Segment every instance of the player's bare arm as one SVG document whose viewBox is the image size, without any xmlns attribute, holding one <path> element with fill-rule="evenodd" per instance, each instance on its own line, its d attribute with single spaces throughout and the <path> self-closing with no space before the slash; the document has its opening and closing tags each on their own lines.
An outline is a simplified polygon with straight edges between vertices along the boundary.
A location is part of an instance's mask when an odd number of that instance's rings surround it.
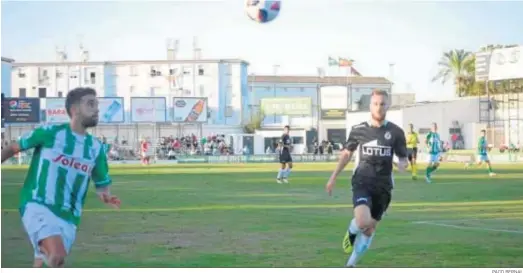
<svg viewBox="0 0 523 273">
<path fill-rule="evenodd" d="M 397 166 L 400 171 L 405 171 L 408 166 L 408 156 L 406 142 L 405 135 L 402 129 L 399 129 L 399 132 L 397 132 L 397 138 L 395 139 L 394 148 L 394 152 L 397 157 L 398 157 L 398 161 Z"/>
<path fill-rule="evenodd" d="M 96 189 L 96 192 L 98 197 L 100 201 L 112 207 L 112 208 L 119 209 L 121 204 L 121 200 L 115 195 L 111 195 L 110 186 L 104 186 L 106 187 L 101 187 Z"/>
<path fill-rule="evenodd" d="M 326 191 L 330 196 L 334 187 L 336 183 L 337 176 L 341 173 L 350 161 L 354 152 L 358 148 L 359 142 L 356 136 L 357 135 L 356 131 L 358 126 L 354 126 L 351 131 L 345 147 L 341 152 L 339 161 L 336 168 L 332 174 L 326 186 Z"/>
<path fill-rule="evenodd" d="M 21 151 L 20 147 L 18 143 L 13 143 L 7 146 L 2 149 L 1 154 L 1 161 L 2 163 L 6 161 L 8 159 L 12 157 L 17 153 Z"/>
</svg>

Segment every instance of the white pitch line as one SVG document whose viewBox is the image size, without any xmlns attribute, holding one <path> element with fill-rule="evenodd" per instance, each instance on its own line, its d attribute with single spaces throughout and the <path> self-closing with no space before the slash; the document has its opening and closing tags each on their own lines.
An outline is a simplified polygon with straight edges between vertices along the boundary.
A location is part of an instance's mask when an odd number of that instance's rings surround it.
<svg viewBox="0 0 523 273">
<path fill-rule="evenodd" d="M 428 221 L 420 221 L 416 222 L 412 222 L 415 224 L 421 224 L 437 226 L 454 228 L 459 229 L 478 230 L 483 231 L 502 232 L 506 233 L 523 234 L 523 231 L 514 230 L 496 229 L 487 228 L 479 227 L 473 227 L 463 226 L 448 224 L 434 222 Z"/>
</svg>

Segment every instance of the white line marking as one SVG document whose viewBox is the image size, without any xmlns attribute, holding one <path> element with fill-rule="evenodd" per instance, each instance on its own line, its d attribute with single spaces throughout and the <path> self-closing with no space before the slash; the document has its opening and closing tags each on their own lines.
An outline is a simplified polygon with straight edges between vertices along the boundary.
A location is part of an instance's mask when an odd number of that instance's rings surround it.
<svg viewBox="0 0 523 273">
<path fill-rule="evenodd" d="M 514 230 L 496 229 L 487 228 L 481 227 L 475 227 L 463 226 L 448 224 L 434 222 L 428 221 L 420 221 L 416 222 L 412 222 L 415 224 L 421 224 L 437 226 L 454 228 L 459 229 L 478 230 L 483 231 L 502 232 L 506 233 L 523 234 L 523 231 Z"/>
</svg>

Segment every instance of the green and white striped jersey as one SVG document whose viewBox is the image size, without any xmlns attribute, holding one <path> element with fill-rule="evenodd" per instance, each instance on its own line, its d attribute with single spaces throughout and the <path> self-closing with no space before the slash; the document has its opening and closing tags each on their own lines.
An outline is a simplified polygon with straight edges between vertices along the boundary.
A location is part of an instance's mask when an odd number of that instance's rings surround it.
<svg viewBox="0 0 523 273">
<path fill-rule="evenodd" d="M 20 138 L 19 143 L 21 150 L 35 149 L 21 195 L 20 207 L 22 215 L 26 204 L 32 202 L 44 205 L 59 217 L 76 225 L 79 224 L 81 215 L 89 185 L 89 181 L 92 177 L 96 188 L 108 186 L 112 182 L 108 174 L 108 166 L 106 154 L 101 142 L 90 134 L 80 135 L 72 131 L 68 123 L 60 125 L 49 125 L 40 127 Z"/>
</svg>

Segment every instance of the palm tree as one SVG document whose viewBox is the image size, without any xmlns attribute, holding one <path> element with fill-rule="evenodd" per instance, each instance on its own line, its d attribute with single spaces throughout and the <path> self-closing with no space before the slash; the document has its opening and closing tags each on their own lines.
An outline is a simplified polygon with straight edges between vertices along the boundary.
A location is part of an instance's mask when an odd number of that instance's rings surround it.
<svg viewBox="0 0 523 273">
<path fill-rule="evenodd" d="M 446 83 L 449 79 L 453 78 L 456 86 L 456 94 L 461 97 L 467 94 L 474 81 L 474 73 L 475 69 L 474 64 L 475 59 L 473 53 L 460 49 L 458 50 L 453 50 L 445 52 L 438 63 L 440 69 L 437 75 L 431 80 L 434 81 L 441 80 L 442 84 Z"/>
</svg>

